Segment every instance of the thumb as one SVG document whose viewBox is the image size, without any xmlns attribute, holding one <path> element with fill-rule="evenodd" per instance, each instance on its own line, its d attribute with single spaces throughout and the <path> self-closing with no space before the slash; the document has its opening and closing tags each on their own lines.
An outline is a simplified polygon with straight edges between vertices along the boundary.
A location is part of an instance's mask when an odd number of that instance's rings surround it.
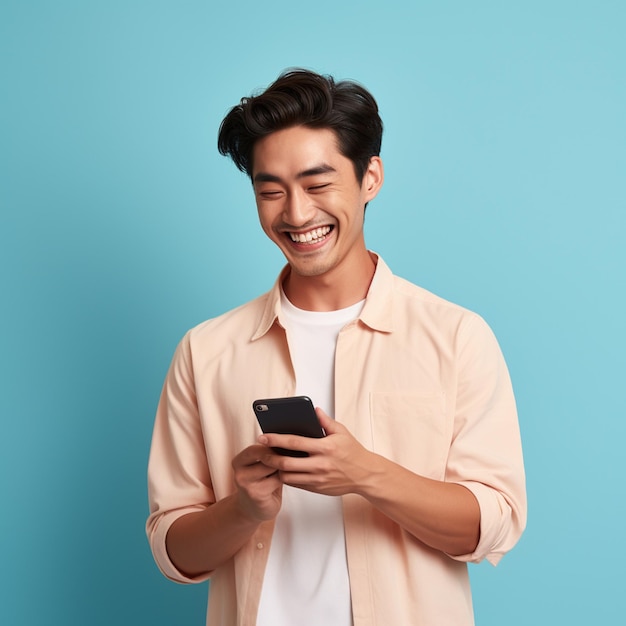
<svg viewBox="0 0 626 626">
<path fill-rule="evenodd" d="M 328 436 L 329 435 L 338 432 L 338 426 L 337 422 L 325 413 L 320 407 L 316 407 L 315 411 L 322 427 Z"/>
</svg>

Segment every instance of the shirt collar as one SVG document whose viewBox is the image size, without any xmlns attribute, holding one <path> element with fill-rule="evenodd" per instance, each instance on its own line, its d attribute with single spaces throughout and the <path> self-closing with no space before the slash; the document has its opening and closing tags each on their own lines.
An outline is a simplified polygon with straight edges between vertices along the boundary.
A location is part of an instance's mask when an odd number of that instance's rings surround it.
<svg viewBox="0 0 626 626">
<path fill-rule="evenodd" d="M 378 254 L 371 252 L 376 264 L 376 269 L 366 297 L 365 305 L 358 319 L 373 330 L 383 332 L 393 332 L 393 273 Z M 290 270 L 288 265 L 283 268 L 272 288 L 268 293 L 259 323 L 251 339 L 255 340 L 266 334 L 275 322 L 278 322 L 281 309 L 280 297 L 281 285 Z"/>
</svg>

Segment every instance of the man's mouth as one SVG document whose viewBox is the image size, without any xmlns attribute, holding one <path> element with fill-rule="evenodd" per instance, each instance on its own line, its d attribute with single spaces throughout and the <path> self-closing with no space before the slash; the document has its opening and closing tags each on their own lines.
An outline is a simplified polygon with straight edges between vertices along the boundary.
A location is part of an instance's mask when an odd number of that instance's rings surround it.
<svg viewBox="0 0 626 626">
<path fill-rule="evenodd" d="M 310 244 L 317 243 L 324 239 L 332 230 L 333 226 L 324 226 L 302 233 L 289 232 L 288 235 L 294 243 L 305 244 Z"/>
</svg>

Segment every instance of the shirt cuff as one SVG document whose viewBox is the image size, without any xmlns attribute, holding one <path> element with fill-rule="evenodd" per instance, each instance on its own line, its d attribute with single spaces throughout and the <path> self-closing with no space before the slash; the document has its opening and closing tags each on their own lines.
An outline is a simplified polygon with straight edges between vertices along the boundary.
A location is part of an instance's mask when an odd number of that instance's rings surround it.
<svg viewBox="0 0 626 626">
<path fill-rule="evenodd" d="M 191 584 L 207 581 L 210 577 L 210 573 L 203 574 L 195 577 L 189 577 L 176 568 L 169 556 L 166 546 L 166 537 L 169 530 L 173 523 L 179 518 L 192 512 L 204 510 L 205 507 L 198 506 L 179 509 L 166 513 L 159 519 L 154 529 L 150 538 L 150 543 L 155 561 L 161 572 L 169 579 L 182 584 Z"/>
<path fill-rule="evenodd" d="M 480 539 L 473 553 L 462 555 L 448 555 L 458 561 L 477 563 L 485 559 L 495 567 L 507 551 L 501 548 L 508 543 L 506 539 L 511 529 L 511 519 L 512 515 L 511 508 L 497 491 L 481 483 L 468 481 L 456 483 L 462 485 L 472 492 L 478 502 L 480 510 Z"/>
</svg>

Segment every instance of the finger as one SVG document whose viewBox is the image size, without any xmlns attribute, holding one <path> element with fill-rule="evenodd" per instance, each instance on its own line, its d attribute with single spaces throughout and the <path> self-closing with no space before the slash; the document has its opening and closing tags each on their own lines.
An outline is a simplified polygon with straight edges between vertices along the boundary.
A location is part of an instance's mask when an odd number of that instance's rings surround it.
<svg viewBox="0 0 626 626">
<path fill-rule="evenodd" d="M 332 418 L 319 407 L 316 408 L 316 413 L 322 427 L 327 435 L 335 434 L 341 432 L 345 432 L 345 427 L 334 419 Z"/>
<path fill-rule="evenodd" d="M 277 462 L 285 456 L 270 449 L 272 448 L 281 448 L 301 452 L 305 452 L 309 454 L 313 454 L 319 451 L 318 443 L 321 439 L 300 436 L 298 435 L 269 433 L 262 436 L 259 440 L 265 442 L 268 447 L 265 451 L 265 454 L 261 457 L 263 462 L 275 467 Z"/>
<path fill-rule="evenodd" d="M 318 472 L 319 459 L 319 455 L 313 455 L 306 457 L 296 457 L 279 454 L 275 454 L 269 459 L 265 460 L 264 464 L 270 465 L 278 472 L 278 476 L 281 482 L 285 482 L 285 477 L 294 475 L 305 476 Z"/>
<path fill-rule="evenodd" d="M 239 472 L 240 481 L 253 482 L 261 481 L 272 477 L 278 472 L 277 468 L 272 467 L 260 462 L 248 467 Z"/>
<path fill-rule="evenodd" d="M 327 435 L 334 432 L 333 426 L 335 425 L 335 421 L 326 413 L 320 407 L 316 407 L 315 411 L 321 426 L 323 428 Z"/>
<path fill-rule="evenodd" d="M 233 468 L 249 466 L 253 465 L 259 462 L 262 457 L 266 454 L 267 450 L 265 446 L 259 444 L 255 444 L 246 448 L 234 457 L 232 462 Z"/>
<path fill-rule="evenodd" d="M 282 487 L 282 478 L 278 470 L 258 464 L 258 469 L 254 469 L 250 468 L 240 473 L 235 475 L 235 482 L 239 489 L 243 490 L 253 499 L 262 498 L 266 497 L 278 489 Z"/>
</svg>

